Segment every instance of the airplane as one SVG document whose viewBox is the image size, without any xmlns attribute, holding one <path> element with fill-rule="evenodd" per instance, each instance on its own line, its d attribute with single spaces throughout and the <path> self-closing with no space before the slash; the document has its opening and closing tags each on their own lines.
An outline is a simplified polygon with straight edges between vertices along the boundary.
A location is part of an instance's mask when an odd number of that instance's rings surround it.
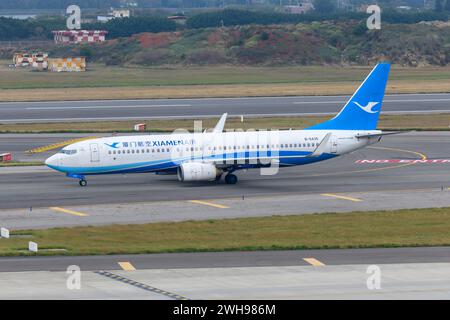
<svg viewBox="0 0 450 320">
<path fill-rule="evenodd" d="M 202 181 L 218 181 L 224 175 L 226 184 L 236 184 L 238 179 L 234 172 L 239 170 L 259 168 L 263 170 L 309 164 L 334 158 L 354 151 L 380 141 L 382 136 L 394 133 L 376 130 L 390 69 L 390 63 L 378 63 L 336 116 L 331 119 L 302 130 L 275 130 L 223 132 L 227 115 L 223 114 L 219 121 L 212 131 L 188 132 L 177 132 L 167 135 L 114 136 L 88 140 L 66 146 L 58 153 L 48 158 L 44 163 L 50 168 L 65 173 L 67 177 L 78 179 L 80 186 L 87 186 L 86 176 L 91 175 L 137 173 L 172 174 L 178 176 L 178 180 L 183 182 Z"/>
</svg>

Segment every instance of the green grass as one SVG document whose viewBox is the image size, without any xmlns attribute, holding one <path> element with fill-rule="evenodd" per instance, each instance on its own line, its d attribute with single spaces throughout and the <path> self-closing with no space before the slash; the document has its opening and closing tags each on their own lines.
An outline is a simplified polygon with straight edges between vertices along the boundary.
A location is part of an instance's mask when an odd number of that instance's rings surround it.
<svg viewBox="0 0 450 320">
<path fill-rule="evenodd" d="M 78 132 L 85 133 L 108 132 L 133 132 L 133 128 L 136 121 L 111 121 L 109 122 L 81 122 L 59 123 L 46 123 L 0 124 L 0 133 L 65 133 Z M 449 130 L 450 120 L 450 114 L 421 114 L 417 115 L 381 115 L 378 127 L 383 130 Z M 226 129 L 287 129 L 291 128 L 296 129 L 301 129 L 324 121 L 332 117 L 330 116 L 303 116 L 301 117 L 276 117 L 244 118 L 244 123 L 240 122 L 240 118 L 236 117 L 231 117 L 227 120 Z M 147 124 L 147 131 L 152 132 L 171 132 L 176 129 L 183 128 L 192 131 L 193 129 L 194 120 L 172 120 L 157 120 L 139 121 Z M 202 124 L 203 128 L 214 128 L 218 118 L 202 119 Z"/>
<path fill-rule="evenodd" d="M 178 222 L 135 225 L 115 225 L 96 227 L 83 227 L 14 231 L 11 235 L 28 234 L 33 238 L 22 238 L 0 239 L 0 255 L 19 255 L 24 253 L 20 251 L 26 249 L 28 241 L 36 241 L 41 249 L 66 249 L 69 255 L 121 254 L 130 253 L 187 252 L 211 251 L 292 249 L 335 248 L 397 247 L 404 246 L 441 246 L 450 245 L 450 208 L 440 208 L 438 209 L 422 209 L 366 212 L 316 214 L 311 215 L 277 216 L 270 217 Z M 62 253 L 48 251 L 39 254 L 49 255 Z"/>
<path fill-rule="evenodd" d="M 43 165 L 44 163 L 40 161 L 30 162 L 21 162 L 13 161 L 11 162 L 0 162 L 0 167 L 9 167 L 26 166 L 34 166 Z"/>
<path fill-rule="evenodd" d="M 11 62 L 2 60 L 0 64 L 0 71 L 2 75 L 0 79 L 0 89 L 68 88 L 87 87 L 122 87 L 196 85 L 213 85 L 234 84 L 303 83 L 358 82 L 365 78 L 371 67 L 306 66 L 282 67 L 217 66 L 201 67 L 122 67 L 106 66 L 99 64 L 88 64 L 88 72 L 70 73 L 32 72 L 28 69 L 10 69 L 5 66 Z M 390 80 L 404 80 L 409 81 L 422 80 L 435 80 L 450 81 L 450 67 L 424 67 L 422 68 L 393 68 L 391 73 Z"/>
</svg>

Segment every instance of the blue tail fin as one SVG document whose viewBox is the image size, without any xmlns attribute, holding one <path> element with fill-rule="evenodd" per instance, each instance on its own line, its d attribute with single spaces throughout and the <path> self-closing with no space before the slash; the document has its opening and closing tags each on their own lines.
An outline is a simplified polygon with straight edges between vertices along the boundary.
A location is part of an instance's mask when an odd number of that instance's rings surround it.
<svg viewBox="0 0 450 320">
<path fill-rule="evenodd" d="M 343 108 L 334 118 L 305 129 L 310 130 L 375 130 L 377 125 L 378 120 L 382 105 L 384 95 L 390 68 L 390 63 L 378 63 L 365 80 L 348 101 Z"/>
</svg>

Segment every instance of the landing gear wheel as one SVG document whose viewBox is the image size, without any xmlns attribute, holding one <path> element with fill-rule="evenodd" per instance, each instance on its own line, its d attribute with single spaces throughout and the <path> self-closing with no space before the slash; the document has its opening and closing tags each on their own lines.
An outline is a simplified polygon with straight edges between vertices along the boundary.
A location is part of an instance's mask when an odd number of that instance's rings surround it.
<svg viewBox="0 0 450 320">
<path fill-rule="evenodd" d="M 83 187 L 87 185 L 87 181 L 83 179 L 81 180 L 79 180 L 79 185 Z"/>
<path fill-rule="evenodd" d="M 238 180 L 237 176 L 233 174 L 228 174 L 225 176 L 225 180 L 226 184 L 236 184 Z"/>
</svg>

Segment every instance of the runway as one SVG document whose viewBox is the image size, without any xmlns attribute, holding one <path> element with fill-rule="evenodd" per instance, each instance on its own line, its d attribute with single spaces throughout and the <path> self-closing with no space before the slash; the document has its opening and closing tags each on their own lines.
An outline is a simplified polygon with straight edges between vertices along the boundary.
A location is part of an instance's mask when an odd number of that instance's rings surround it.
<svg viewBox="0 0 450 320">
<path fill-rule="evenodd" d="M 18 167 L 0 168 L 0 221 L 2 225 L 15 229 L 30 229 L 69 226 L 139 223 L 266 216 L 328 212 L 339 212 L 438 207 L 450 206 L 450 163 L 358 163 L 358 160 L 371 159 L 429 159 L 450 159 L 450 132 L 412 132 L 403 134 L 385 137 L 380 143 L 345 156 L 310 165 L 282 169 L 274 176 L 262 176 L 259 170 L 238 171 L 239 184 L 232 186 L 220 182 L 180 183 L 175 176 L 161 176 L 150 174 L 141 174 L 89 176 L 87 188 L 81 188 L 77 181 L 45 167 Z M 81 214 L 61 214 L 50 207 L 61 207 Z"/>
<path fill-rule="evenodd" d="M 0 103 L 0 123 L 49 122 L 76 121 L 127 120 L 193 118 L 215 117 L 227 111 L 230 116 L 256 116 L 305 115 L 321 115 L 336 114 L 342 107 L 347 100 L 348 96 L 295 96 L 291 97 L 228 98 L 180 99 L 126 100 L 41 102 L 26 102 Z M 383 114 L 445 113 L 450 112 L 450 94 L 404 94 L 402 95 L 387 95 L 384 100 Z"/>
<path fill-rule="evenodd" d="M 76 180 L 66 178 L 63 174 L 42 168 L 0 168 L 0 209 L 73 205 L 82 205 L 201 199 L 215 199 L 247 196 L 303 195 L 319 193 L 381 191 L 432 188 L 439 188 L 450 185 L 450 175 L 449 164 L 415 164 L 411 165 L 385 164 L 358 164 L 354 162 L 360 159 L 420 159 L 423 154 L 429 159 L 450 158 L 450 132 L 415 132 L 386 137 L 378 144 L 338 158 L 310 165 L 281 169 L 276 176 L 262 176 L 258 170 L 238 171 L 239 183 L 233 186 L 226 185 L 222 182 L 212 183 L 179 183 L 175 176 L 161 176 L 149 174 L 110 175 L 88 177 L 88 188 L 80 188 Z"/>
<path fill-rule="evenodd" d="M 123 255 L 89 256 L 64 256 L 0 257 L 0 272 L 51 271 L 65 271 L 69 265 L 78 265 L 82 271 L 114 270 L 123 270 L 117 262 L 127 261 L 138 270 L 159 269 L 223 268 L 273 267 L 292 266 L 311 266 L 304 258 L 313 257 L 326 266 L 339 265 L 384 264 L 429 263 L 450 263 L 450 247 L 419 247 L 415 248 L 386 248 L 298 250 L 226 252 L 180 253 L 152 254 Z"/>
<path fill-rule="evenodd" d="M 153 300 L 250 299 L 439 299 L 448 299 L 450 292 L 450 277 L 449 248 L 428 248 L 359 249 L 347 250 L 314 250 L 173 254 L 74 257 L 42 257 L 0 258 L 0 299 L 149 299 Z M 72 273 L 65 272 L 70 267 L 79 267 L 79 289 L 70 288 L 66 283 L 73 283 Z M 373 272 L 375 267 L 379 281 L 379 287 L 369 286 Z M 313 259 L 315 264 L 307 263 Z"/>
</svg>

